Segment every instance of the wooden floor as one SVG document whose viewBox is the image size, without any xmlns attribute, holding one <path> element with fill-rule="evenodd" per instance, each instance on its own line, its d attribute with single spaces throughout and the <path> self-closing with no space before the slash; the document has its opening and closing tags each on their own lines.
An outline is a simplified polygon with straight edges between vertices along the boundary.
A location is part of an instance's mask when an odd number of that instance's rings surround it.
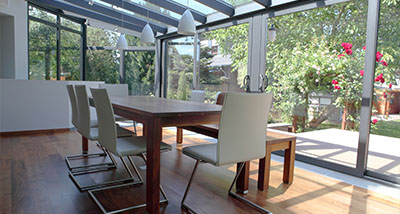
<svg viewBox="0 0 400 214">
<path fill-rule="evenodd" d="M 101 213 L 86 192 L 79 192 L 67 174 L 67 169 L 63 155 L 80 153 L 80 135 L 75 132 L 64 132 L 64 133 L 1 137 L 0 142 L 0 214 L 17 213 L 65 213 L 69 214 L 78 213 Z M 300 169 L 296 169 L 293 185 L 282 184 L 282 167 L 280 163 L 272 162 L 272 168 L 269 192 L 258 192 L 256 187 L 257 171 L 257 165 L 255 160 L 252 164 L 250 187 L 249 193 L 246 197 L 263 206 L 274 213 L 400 213 L 400 200 L 383 196 L 355 186 Z M 223 167 L 218 168 L 210 165 L 202 164 L 198 170 L 186 203 L 191 205 L 200 213 L 220 214 L 225 213 L 258 213 L 257 211 L 232 198 L 227 196 L 227 191 L 235 173 L 235 166 Z M 183 146 L 174 146 L 175 135 L 172 131 L 164 130 L 164 141 L 173 145 L 173 151 L 161 154 L 161 182 L 169 198 L 169 204 L 162 206 L 162 213 L 184 213 L 180 207 L 180 202 L 192 169 L 194 165 L 194 160 L 183 155 L 180 151 L 182 147 L 206 142 L 198 139 L 186 137 Z M 144 202 L 144 185 L 139 185 L 134 188 L 126 189 L 119 189 L 97 194 L 101 200 L 109 210 Z M 82 176 L 78 179 L 83 183 L 94 182 L 105 179 L 128 176 L 119 166 L 119 170 Z M 135 163 L 142 168 L 144 164 L 141 159 L 134 157 Z M 92 152 L 97 149 L 94 143 L 90 143 Z M 132 213 L 145 213 L 143 208 Z M 145 176 L 145 170 L 141 170 L 142 176 Z"/>
</svg>

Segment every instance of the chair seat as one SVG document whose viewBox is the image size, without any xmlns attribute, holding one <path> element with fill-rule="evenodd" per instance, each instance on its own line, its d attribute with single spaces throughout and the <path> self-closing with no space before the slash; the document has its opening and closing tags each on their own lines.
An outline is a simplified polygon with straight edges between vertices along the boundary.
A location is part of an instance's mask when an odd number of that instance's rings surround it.
<svg viewBox="0 0 400 214">
<path fill-rule="evenodd" d="M 146 152 L 146 137 L 142 136 L 135 136 L 131 137 L 119 138 L 117 140 L 117 155 L 121 156 L 133 156 L 141 154 Z M 160 150 L 171 150 L 171 146 L 163 142 L 161 142 L 160 146 Z"/>
<path fill-rule="evenodd" d="M 216 159 L 217 155 L 217 144 L 204 144 L 206 145 L 201 145 L 186 147 L 182 149 L 183 154 L 184 154 L 197 160 L 201 160 L 208 163 L 215 165 L 216 165 L 217 161 Z"/>
<path fill-rule="evenodd" d="M 126 137 L 130 137 L 134 135 L 134 133 L 126 129 L 122 128 L 118 126 L 117 127 L 117 137 L 119 138 Z M 98 132 L 99 132 L 97 127 L 92 127 L 90 131 L 90 140 L 94 141 L 98 140 Z"/>
</svg>

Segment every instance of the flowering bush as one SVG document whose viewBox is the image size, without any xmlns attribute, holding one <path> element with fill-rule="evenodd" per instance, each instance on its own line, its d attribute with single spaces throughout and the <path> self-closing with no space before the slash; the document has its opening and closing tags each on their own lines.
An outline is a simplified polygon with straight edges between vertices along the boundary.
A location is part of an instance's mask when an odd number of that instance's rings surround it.
<svg viewBox="0 0 400 214">
<path fill-rule="evenodd" d="M 366 50 L 365 46 L 361 48 L 353 48 L 353 45 L 349 43 L 342 43 L 342 53 L 338 55 L 338 59 L 336 65 L 337 69 L 334 71 L 337 73 L 333 76 L 332 83 L 332 90 L 337 96 L 335 103 L 336 106 L 345 110 L 344 112 L 345 120 L 351 124 L 346 127 L 341 126 L 344 129 L 355 129 L 355 121 L 358 120 L 356 112 L 361 108 L 362 89 L 364 72 L 362 69 L 364 65 L 365 50 Z M 388 63 L 384 59 L 384 55 L 378 51 L 376 55 L 375 83 L 375 87 L 382 87 L 382 85 L 388 81 L 394 81 L 394 74 L 388 68 Z M 387 98 L 387 94 L 385 92 L 382 97 Z M 393 84 L 389 84 L 389 88 L 391 88 Z M 375 120 L 373 124 L 378 123 Z"/>
</svg>

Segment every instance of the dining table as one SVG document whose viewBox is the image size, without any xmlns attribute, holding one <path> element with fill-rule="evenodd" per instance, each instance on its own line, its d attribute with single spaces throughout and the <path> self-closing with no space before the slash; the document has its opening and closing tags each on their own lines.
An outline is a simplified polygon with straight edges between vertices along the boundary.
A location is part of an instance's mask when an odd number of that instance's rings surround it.
<svg viewBox="0 0 400 214">
<path fill-rule="evenodd" d="M 110 100 L 115 114 L 120 116 L 143 124 L 143 135 L 146 136 L 147 141 L 146 192 L 146 212 L 153 214 L 160 213 L 160 194 L 159 190 L 160 182 L 160 143 L 162 140 L 162 127 L 176 127 L 211 124 L 217 124 L 219 123 L 222 106 L 218 105 L 178 100 L 148 96 L 135 96 L 113 97 L 111 95 Z M 240 176 L 236 184 L 237 191 L 244 194 L 247 192 L 249 175 L 249 168 L 247 162 L 246 166 Z M 82 138 L 82 148 L 84 153 L 88 152 L 87 139 Z M 90 105 L 94 107 L 93 99 L 89 98 Z"/>
</svg>

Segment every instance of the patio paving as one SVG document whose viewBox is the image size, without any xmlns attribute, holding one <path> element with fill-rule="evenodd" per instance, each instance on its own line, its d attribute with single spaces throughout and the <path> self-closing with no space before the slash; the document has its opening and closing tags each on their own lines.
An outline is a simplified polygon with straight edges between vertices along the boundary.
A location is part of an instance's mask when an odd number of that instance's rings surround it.
<svg viewBox="0 0 400 214">
<path fill-rule="evenodd" d="M 297 134 L 297 143 L 296 154 L 300 154 L 335 163 L 355 168 L 356 164 L 358 141 L 359 133 L 357 132 L 337 129 L 332 128 L 332 129 L 319 130 L 301 133 Z M 400 138 L 395 138 L 371 134 L 370 137 L 368 161 L 367 165 L 369 170 L 395 177 L 400 178 Z"/>
</svg>

